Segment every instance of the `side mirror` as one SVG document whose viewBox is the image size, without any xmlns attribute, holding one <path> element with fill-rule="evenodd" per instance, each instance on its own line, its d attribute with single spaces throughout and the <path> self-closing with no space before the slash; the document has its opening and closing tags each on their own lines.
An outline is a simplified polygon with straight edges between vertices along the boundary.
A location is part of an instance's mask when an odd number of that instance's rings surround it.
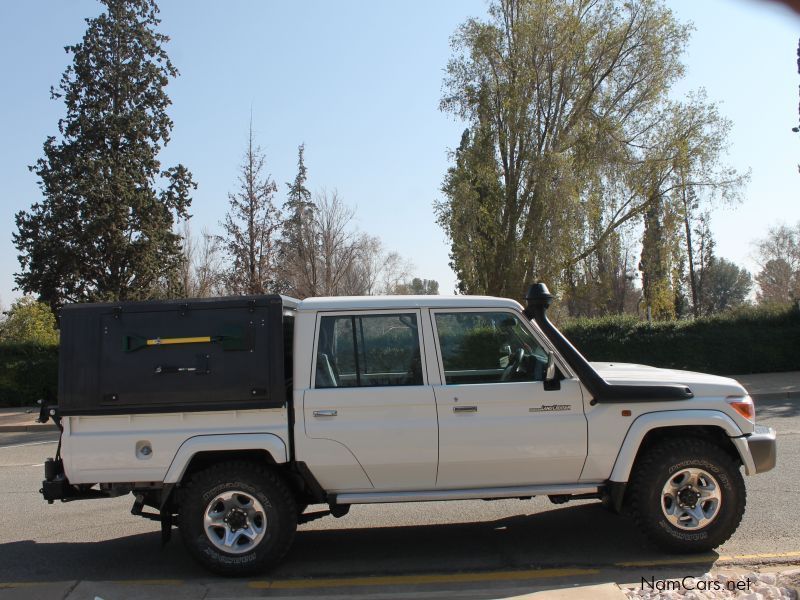
<svg viewBox="0 0 800 600">
<path fill-rule="evenodd" d="M 554 381 L 556 374 L 556 367 L 554 357 L 554 353 L 551 351 L 547 351 L 548 359 L 545 371 L 545 382 Z"/>
</svg>

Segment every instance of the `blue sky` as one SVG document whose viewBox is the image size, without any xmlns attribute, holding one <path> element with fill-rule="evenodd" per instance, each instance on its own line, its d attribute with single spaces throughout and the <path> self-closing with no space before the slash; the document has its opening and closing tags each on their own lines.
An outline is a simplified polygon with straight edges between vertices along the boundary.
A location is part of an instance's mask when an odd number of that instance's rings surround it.
<svg viewBox="0 0 800 600">
<path fill-rule="evenodd" d="M 448 164 L 447 150 L 456 146 L 464 125 L 438 111 L 443 69 L 450 54 L 449 36 L 466 17 L 486 14 L 484 0 L 390 1 L 221 2 L 161 0 L 162 31 L 173 38 L 167 49 L 182 75 L 168 86 L 175 126 L 171 143 L 161 155 L 163 166 L 184 162 L 199 184 L 192 207 L 192 229 L 217 229 L 226 209 L 228 191 L 234 190 L 252 108 L 256 136 L 267 156 L 268 168 L 281 187 L 279 203 L 283 202 L 285 183 L 294 177 L 297 145 L 304 141 L 311 189 L 335 189 L 356 209 L 359 228 L 381 238 L 388 249 L 397 251 L 416 264 L 416 275 L 439 280 L 443 294 L 452 291 L 455 279 L 447 264 L 448 242 L 434 221 L 432 207 Z M 798 120 L 798 83 L 795 54 L 800 30 L 800 18 L 780 6 L 757 0 L 675 0 L 667 2 L 680 20 L 694 22 L 696 29 L 685 60 L 688 74 L 677 93 L 705 86 L 710 100 L 721 102 L 721 112 L 734 122 L 728 161 L 741 170 L 752 169 L 752 179 L 738 207 L 720 207 L 711 218 L 718 254 L 753 269 L 751 243 L 776 222 L 800 222 L 799 185 L 800 135 L 790 132 Z M 62 47 L 79 40 L 86 26 L 83 19 L 101 12 L 95 0 L 4 2 L 0 22 L 0 68 L 5 80 L 0 99 L 0 301 L 6 306 L 15 298 L 13 273 L 19 268 L 11 238 L 14 214 L 39 198 L 35 177 L 26 168 L 39 157 L 45 136 L 54 134 L 64 105 L 49 99 L 49 87 L 56 84 L 69 60 Z"/>
</svg>

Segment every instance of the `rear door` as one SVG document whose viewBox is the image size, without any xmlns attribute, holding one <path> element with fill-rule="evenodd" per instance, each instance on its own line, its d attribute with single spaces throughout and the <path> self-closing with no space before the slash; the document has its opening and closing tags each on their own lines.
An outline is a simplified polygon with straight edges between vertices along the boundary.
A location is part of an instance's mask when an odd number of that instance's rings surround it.
<svg viewBox="0 0 800 600">
<path fill-rule="evenodd" d="M 432 310 L 431 314 L 443 384 L 434 387 L 439 419 L 439 463 L 437 488 L 496 487 L 539 484 L 572 483 L 577 482 L 586 457 L 587 441 L 587 422 L 584 414 L 581 389 L 578 379 L 564 378 L 558 382 L 558 389 L 545 389 L 544 376 L 548 357 L 545 348 L 522 315 L 507 309 L 470 310 Z"/>
<path fill-rule="evenodd" d="M 333 440 L 347 447 L 360 463 L 376 490 L 432 489 L 436 479 L 438 436 L 435 398 L 424 368 L 425 360 L 420 329 L 421 318 L 418 310 L 396 310 L 340 313 L 320 313 L 317 317 L 313 386 L 304 394 L 304 415 L 306 434 L 312 438 Z"/>
</svg>

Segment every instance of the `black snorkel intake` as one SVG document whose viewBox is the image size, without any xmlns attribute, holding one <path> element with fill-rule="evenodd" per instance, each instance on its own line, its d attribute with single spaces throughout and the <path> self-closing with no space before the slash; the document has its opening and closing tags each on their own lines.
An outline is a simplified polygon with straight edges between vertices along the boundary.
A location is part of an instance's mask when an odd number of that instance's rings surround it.
<svg viewBox="0 0 800 600">
<path fill-rule="evenodd" d="M 592 404 L 604 403 L 689 400 L 694 395 L 688 387 L 681 385 L 612 385 L 603 379 L 580 353 L 547 318 L 546 311 L 554 298 L 544 283 L 536 283 L 529 286 L 525 298 L 526 302 L 525 315 L 530 319 L 534 320 L 593 397 Z"/>
</svg>

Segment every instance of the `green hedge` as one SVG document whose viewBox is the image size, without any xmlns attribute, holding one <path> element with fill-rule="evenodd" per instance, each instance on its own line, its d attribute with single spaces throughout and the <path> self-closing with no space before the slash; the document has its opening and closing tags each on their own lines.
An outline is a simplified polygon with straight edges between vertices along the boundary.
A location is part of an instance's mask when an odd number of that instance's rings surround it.
<svg viewBox="0 0 800 600">
<path fill-rule="evenodd" d="M 794 306 L 778 308 L 747 308 L 724 314 L 696 319 L 647 323 L 629 315 L 588 319 L 572 319 L 561 324 L 561 330 L 589 360 L 605 362 L 629 362 L 669 368 L 684 369 L 725 375 L 800 370 L 800 310 Z"/>
<path fill-rule="evenodd" d="M 51 401 L 55 401 L 57 389 L 58 363 L 58 347 L 33 344 L 3 343 L 0 347 L 0 406 L 20 406 L 31 405 L 41 398 Z"/>
<path fill-rule="evenodd" d="M 780 309 L 750 308 L 718 316 L 688 320 L 646 323 L 632 316 L 619 316 L 588 319 L 573 319 L 560 324 L 561 330 L 590 361 L 629 362 L 722 374 L 738 374 L 800 370 L 800 310 L 793 307 Z M 33 405 L 39 398 L 54 399 L 57 391 L 58 347 L 32 344 L 0 344 L 0 406 Z"/>
</svg>

